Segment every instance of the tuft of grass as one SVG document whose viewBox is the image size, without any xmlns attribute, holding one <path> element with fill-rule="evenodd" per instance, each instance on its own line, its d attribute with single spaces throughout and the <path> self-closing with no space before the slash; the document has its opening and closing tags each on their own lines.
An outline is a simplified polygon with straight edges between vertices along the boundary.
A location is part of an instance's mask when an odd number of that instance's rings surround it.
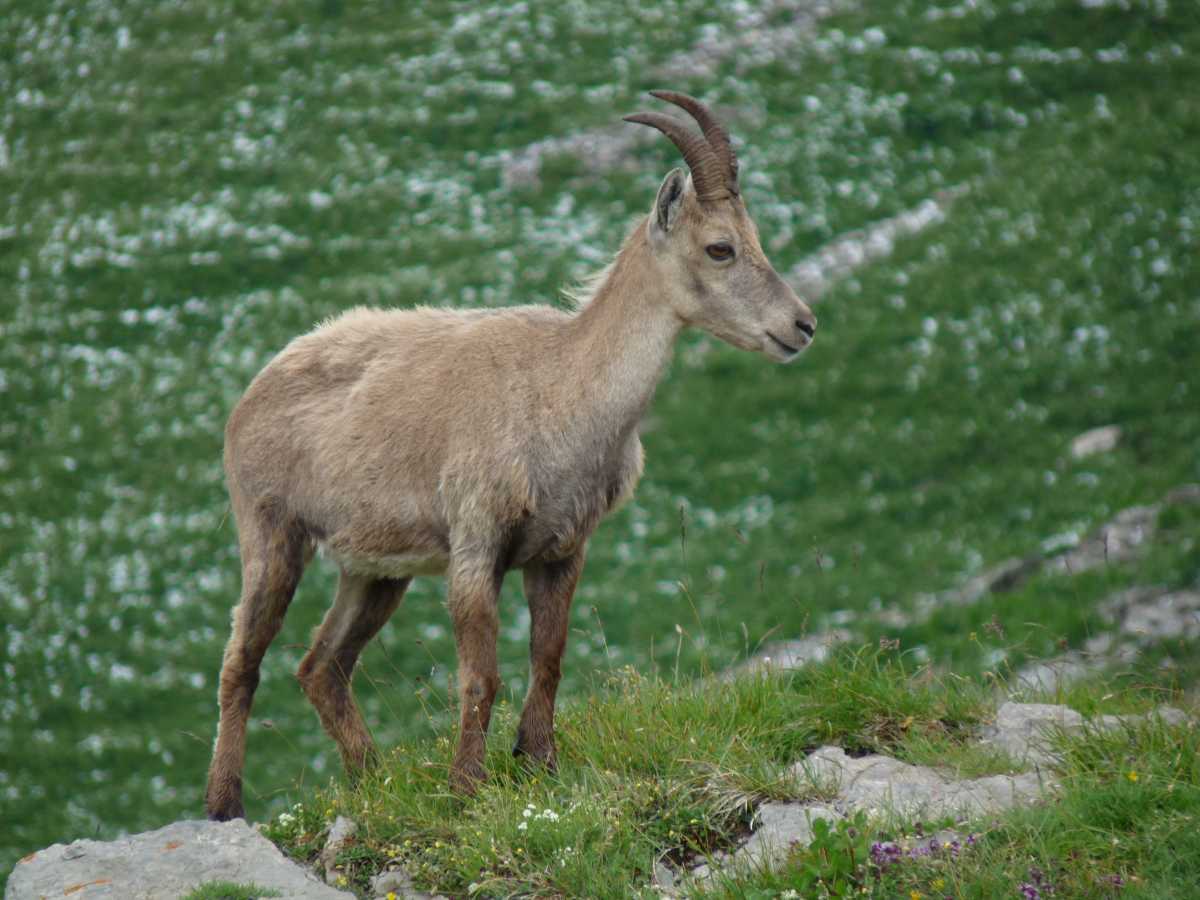
<svg viewBox="0 0 1200 900">
<path fill-rule="evenodd" d="M 184 896 L 181 900 L 258 900 L 262 898 L 279 897 L 283 895 L 275 889 L 261 887 L 252 883 L 237 883 L 225 881 L 212 881 L 199 886 Z"/>
</svg>

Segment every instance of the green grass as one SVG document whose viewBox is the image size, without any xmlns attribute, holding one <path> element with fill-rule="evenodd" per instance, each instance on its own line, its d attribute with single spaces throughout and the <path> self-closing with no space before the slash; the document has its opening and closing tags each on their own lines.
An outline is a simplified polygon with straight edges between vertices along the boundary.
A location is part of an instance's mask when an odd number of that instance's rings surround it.
<svg viewBox="0 0 1200 900">
<path fill-rule="evenodd" d="M 532 142 L 614 124 L 664 82 L 663 63 L 707 34 L 743 34 L 738 12 L 714 22 L 711 4 L 607 2 L 522 11 L 507 4 L 403 6 L 279 0 L 269 10 L 231 1 L 133 5 L 12 2 L 0 18 L 0 84 L 10 101 L 0 135 L 0 533 L 0 798 L 0 872 L 26 851 L 71 837 L 109 837 L 198 813 L 215 722 L 215 681 L 239 575 L 220 468 L 223 419 L 255 372 L 295 334 L 355 303 L 474 306 L 553 301 L 559 286 L 604 262 L 678 156 L 666 141 L 647 139 L 613 172 L 562 156 L 547 162 L 536 185 L 504 178 L 504 161 Z M 906 209 L 947 187 L 966 186 L 945 222 L 899 243 L 891 257 L 836 285 L 819 303 L 820 335 L 801 365 L 781 369 L 697 335 L 686 336 L 646 424 L 647 475 L 634 501 L 597 533 L 574 609 L 562 696 L 578 710 L 602 680 L 631 666 L 652 680 L 721 670 L 762 643 L 899 608 L 1061 533 L 1083 534 L 1118 511 L 1200 478 L 1198 222 L 1200 217 L 1200 13 L 1193 3 L 986 2 L 954 8 L 927 0 L 894 0 L 834 16 L 785 53 L 735 52 L 704 76 L 667 79 L 731 112 L 748 202 L 776 268 L 785 271 L 833 237 Z M 1014 592 L 881 635 L 965 678 L 987 679 L 1061 647 L 1076 648 L 1099 627 L 1095 605 L 1114 589 L 1145 582 L 1192 588 L 1200 577 L 1200 518 L 1183 509 L 1163 514 L 1169 538 L 1136 563 L 1071 579 L 1040 576 Z M 245 785 L 250 817 L 263 819 L 306 799 L 339 765 L 291 675 L 332 594 L 333 572 L 314 565 L 266 662 L 251 732 Z M 366 653 L 356 692 L 382 747 L 449 735 L 453 644 L 440 581 L 417 580 L 394 622 Z M 1186 688 L 1200 673 L 1194 642 L 1153 646 L 1120 684 Z M 515 578 L 502 595 L 501 671 L 510 704 L 525 693 L 527 626 Z M 1066 448 L 1079 431 L 1112 422 L 1125 432 L 1116 451 L 1076 462 Z M 936 756 L 955 738 L 929 732 L 903 752 Z M 964 771 L 996 765 L 960 749 Z"/>
<path fill-rule="evenodd" d="M 273 889 L 260 887 L 252 883 L 236 883 L 225 881 L 214 881 L 203 884 L 186 895 L 182 900 L 257 900 L 257 898 L 276 897 L 281 896 L 280 892 Z"/>
<path fill-rule="evenodd" d="M 557 776 L 523 766 L 506 753 L 516 727 L 514 709 L 501 708 L 488 758 L 492 778 L 475 799 L 463 801 L 445 789 L 452 748 L 448 736 L 399 745 L 364 784 L 320 790 L 267 826 L 266 834 L 301 861 L 314 858 L 334 817 L 347 814 L 361 825 L 354 842 L 337 859 L 347 883 L 363 891 L 373 873 L 392 862 L 403 865 L 424 887 L 451 895 L 613 897 L 655 894 L 648 886 L 655 860 L 699 862 L 716 850 L 732 848 L 746 832 L 754 809 L 763 801 L 819 799 L 821 791 L 788 774 L 787 766 L 818 746 L 832 742 L 853 753 L 880 752 L 917 763 L 940 765 L 962 777 L 1013 771 L 1013 762 L 989 754 L 977 745 L 978 733 L 994 712 L 996 696 L 972 680 L 939 674 L 896 653 L 847 649 L 826 662 L 787 675 L 670 683 L 625 669 L 559 714 L 560 768 Z M 925 890 L 938 878 L 954 885 L 952 896 L 1015 896 L 1020 866 L 1040 865 L 1065 887 L 1060 896 L 1085 896 L 1089 878 L 1112 871 L 1149 888 L 1190 884 L 1200 871 L 1194 859 L 1163 871 L 1155 840 L 1200 810 L 1195 728 L 1152 724 L 1107 734 L 1092 730 L 1063 741 L 1062 801 L 958 827 L 979 833 L 978 846 L 950 866 L 923 860 L 881 877 L 862 867 L 855 881 L 885 898 Z M 807 858 L 801 853 L 779 872 L 743 874 L 713 885 L 719 895 L 768 897 L 794 886 Z M 1153 690 L 1134 692 L 1099 683 L 1079 693 L 1094 710 L 1147 709 L 1173 697 Z M 863 821 L 858 829 L 880 840 L 897 837 L 883 821 Z"/>
</svg>

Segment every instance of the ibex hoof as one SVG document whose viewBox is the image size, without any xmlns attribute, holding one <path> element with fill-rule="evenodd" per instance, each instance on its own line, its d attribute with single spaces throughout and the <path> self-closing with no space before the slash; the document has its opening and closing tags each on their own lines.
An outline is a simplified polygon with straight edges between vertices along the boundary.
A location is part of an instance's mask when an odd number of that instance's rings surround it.
<svg viewBox="0 0 1200 900">
<path fill-rule="evenodd" d="M 450 787 L 452 792 L 464 797 L 473 797 L 482 783 L 486 781 L 487 776 L 486 771 L 481 764 L 469 764 L 465 765 L 455 764 L 450 770 Z"/>
<path fill-rule="evenodd" d="M 353 787 L 360 784 L 365 776 L 377 769 L 381 763 L 381 757 L 375 746 L 371 743 L 358 751 L 343 756 L 343 767 L 348 780 Z"/>
<path fill-rule="evenodd" d="M 246 817 L 242 797 L 242 784 L 240 776 L 232 779 L 214 779 L 207 787 L 205 805 L 208 820 L 221 822 Z"/>
<path fill-rule="evenodd" d="M 548 741 L 536 742 L 526 738 L 524 733 L 519 730 L 516 740 L 512 749 L 512 755 L 516 758 L 525 757 L 529 762 L 541 764 L 553 773 L 557 770 L 556 748 L 552 740 Z"/>
<path fill-rule="evenodd" d="M 245 818 L 244 807 L 240 804 L 214 808 L 212 806 L 206 810 L 208 819 L 212 821 L 223 822 L 241 818 Z"/>
</svg>

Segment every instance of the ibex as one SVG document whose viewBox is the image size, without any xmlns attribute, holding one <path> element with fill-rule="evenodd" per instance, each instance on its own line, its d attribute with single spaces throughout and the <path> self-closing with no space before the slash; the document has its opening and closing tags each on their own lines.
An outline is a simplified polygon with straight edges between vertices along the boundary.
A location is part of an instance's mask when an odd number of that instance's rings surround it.
<svg viewBox="0 0 1200 900">
<path fill-rule="evenodd" d="M 362 649 L 393 614 L 413 576 L 445 574 L 459 663 L 460 726 L 449 784 L 467 795 L 484 779 L 485 738 L 499 681 L 497 664 L 498 594 L 506 571 L 521 568 L 531 617 L 530 681 L 513 751 L 555 768 L 554 709 L 570 606 L 590 536 L 603 516 L 629 497 L 644 468 L 637 429 L 683 326 L 696 326 L 739 348 L 789 363 L 812 341 L 817 319 L 768 262 L 738 189 L 738 164 L 726 131 L 703 104 L 684 94 L 656 90 L 652 95 L 683 108 L 702 132 L 667 114 L 642 112 L 625 120 L 659 129 L 681 150 L 691 174 L 675 168 L 662 182 L 653 205 L 572 313 L 537 305 L 478 311 L 353 309 L 291 342 L 252 382 L 227 424 L 224 463 L 239 536 L 243 583 L 220 675 L 220 720 L 205 800 L 210 818 L 224 820 L 244 815 L 241 792 L 247 722 L 263 656 L 277 632 L 304 569 L 318 547 L 341 567 L 336 596 L 296 674 L 352 776 L 375 761 L 374 745 L 350 692 L 351 677 Z"/>
</svg>

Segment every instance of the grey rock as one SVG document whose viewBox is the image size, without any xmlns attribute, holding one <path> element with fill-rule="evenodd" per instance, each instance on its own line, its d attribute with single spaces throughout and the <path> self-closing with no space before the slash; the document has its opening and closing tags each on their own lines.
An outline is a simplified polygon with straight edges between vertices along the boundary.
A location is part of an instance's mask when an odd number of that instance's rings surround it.
<svg viewBox="0 0 1200 900">
<path fill-rule="evenodd" d="M 794 846 L 805 846 L 813 840 L 813 825 L 818 819 L 832 822 L 842 817 L 842 812 L 833 806 L 824 804 L 776 803 L 765 803 L 758 810 L 755 829 L 750 838 L 735 855 L 738 862 L 753 865 L 768 863 L 773 859 L 785 854 Z"/>
<path fill-rule="evenodd" d="M 1189 721 L 1189 717 L 1184 711 L 1168 706 L 1162 706 L 1145 714 L 1104 715 L 1093 721 L 1093 726 L 1100 730 L 1114 730 L 1125 727 L 1132 727 L 1151 721 L 1156 720 L 1167 726 L 1181 726 Z"/>
<path fill-rule="evenodd" d="M 1006 702 L 998 709 L 994 724 L 984 730 L 982 743 L 992 746 L 1017 760 L 1038 764 L 1052 763 L 1056 757 L 1050 743 L 1054 734 L 1061 731 L 1077 730 L 1083 727 L 1083 717 L 1077 712 L 1061 705 Z"/>
<path fill-rule="evenodd" d="M 992 776 L 974 779 L 955 779 L 929 767 L 911 765 L 886 756 L 874 755 L 858 758 L 851 758 L 840 748 L 827 745 L 795 765 L 796 773 L 817 783 L 831 786 L 837 790 L 837 800 L 846 807 L 871 812 L 893 812 L 906 817 L 943 817 L 949 815 L 975 816 L 994 812 L 1037 799 L 1050 784 L 1035 773 Z"/>
<path fill-rule="evenodd" d="M 740 74 L 752 58 L 757 66 L 773 60 L 790 60 L 808 42 L 820 19 L 848 6 L 843 2 L 814 3 L 791 0 L 768 0 L 761 4 L 748 5 L 730 13 L 732 29 L 703 31 L 697 41 L 685 51 L 673 55 L 653 69 L 654 77 L 666 83 L 684 80 L 712 80 L 721 64 L 727 63 Z"/>
<path fill-rule="evenodd" d="M 1097 668 L 1098 663 L 1089 661 L 1082 654 L 1069 653 L 1058 658 L 1033 662 L 1021 668 L 1016 674 L 1017 683 L 1021 686 L 1035 691 L 1048 693 L 1060 690 L 1068 685 L 1085 677 Z"/>
<path fill-rule="evenodd" d="M 673 870 L 661 860 L 657 860 L 654 864 L 653 869 L 653 876 L 652 883 L 653 887 L 661 893 L 670 896 L 676 896 L 676 878 Z"/>
<path fill-rule="evenodd" d="M 385 895 L 390 892 L 394 892 L 399 896 L 403 896 L 414 889 L 410 877 L 407 872 L 402 869 L 392 869 L 379 873 L 371 879 L 371 893 L 376 896 Z"/>
<path fill-rule="evenodd" d="M 1045 570 L 1055 573 L 1073 575 L 1112 564 L 1126 562 L 1136 558 L 1153 539 L 1157 529 L 1157 520 L 1162 505 L 1154 504 L 1145 506 L 1136 506 L 1121 511 L 1109 522 L 1103 525 L 1070 550 L 1046 561 Z"/>
<path fill-rule="evenodd" d="M 1165 504 L 1200 504 L 1200 484 L 1184 484 L 1169 491 L 1161 503 L 1132 507 L 1121 511 L 1109 521 L 1083 538 L 1073 533 L 1054 536 L 1043 542 L 1039 552 L 1028 557 L 1008 559 L 969 579 L 959 587 L 934 594 L 926 594 L 916 597 L 914 622 L 927 621 L 943 607 L 972 605 L 991 595 L 1016 588 L 1035 572 L 1042 571 L 1072 575 L 1109 565 L 1123 563 L 1137 558 L 1158 535 L 1158 516 Z"/>
<path fill-rule="evenodd" d="M 900 609 L 892 607 L 881 610 L 874 614 L 874 622 L 887 628 L 900 630 L 908 627 L 913 621 L 912 616 Z"/>
<path fill-rule="evenodd" d="M 719 851 L 709 856 L 709 861 L 690 868 L 689 876 L 691 880 L 701 882 L 711 877 L 717 872 L 722 870 L 729 864 L 732 854 L 723 851 Z"/>
<path fill-rule="evenodd" d="M 1110 653 L 1116 645 L 1115 639 L 1112 633 L 1106 632 L 1102 632 L 1088 638 L 1084 643 L 1084 652 L 1092 656 L 1104 656 Z"/>
<path fill-rule="evenodd" d="M 1050 744 L 1055 733 L 1078 731 L 1088 726 L 1100 730 L 1108 730 L 1140 724 L 1157 718 L 1167 725 L 1179 725 L 1189 720 L 1187 714 L 1173 707 L 1163 706 L 1146 714 L 1106 715 L 1087 721 L 1077 712 L 1061 705 L 1006 702 L 999 708 L 994 725 L 984 730 L 983 743 L 991 745 L 1018 760 L 1036 764 L 1054 763 L 1056 756 Z"/>
<path fill-rule="evenodd" d="M 1189 504 L 1193 505 L 1200 504 L 1200 484 L 1192 483 L 1181 485 L 1168 492 L 1163 501 L 1168 505 Z"/>
<path fill-rule="evenodd" d="M 1100 603 L 1097 609 L 1104 621 L 1118 627 L 1124 620 L 1129 611 L 1141 607 L 1155 603 L 1160 597 L 1169 591 L 1166 587 L 1159 585 L 1143 585 L 1121 590 L 1111 595 Z"/>
<path fill-rule="evenodd" d="M 828 658 L 832 648 L 851 639 L 851 633 L 845 629 L 836 628 L 830 631 L 795 640 L 774 642 L 768 645 L 758 657 L 763 667 L 783 669 L 796 669 L 813 662 L 821 662 Z"/>
<path fill-rule="evenodd" d="M 1118 626 L 1121 633 L 1143 644 L 1162 640 L 1182 638 L 1190 640 L 1200 637 L 1200 591 L 1187 590 L 1177 591 L 1150 588 L 1124 591 L 1105 601 L 1101 608 L 1102 615 Z"/>
<path fill-rule="evenodd" d="M 648 144 L 655 139 L 647 129 L 636 129 L 624 122 L 603 126 L 577 134 L 548 138 L 534 142 L 515 152 L 504 151 L 485 164 L 498 164 L 506 188 L 521 187 L 537 187 L 540 183 L 540 172 L 544 161 L 555 156 L 570 155 L 587 160 L 591 171 L 606 172 L 632 167 L 635 161 L 633 150 L 640 144 Z"/>
<path fill-rule="evenodd" d="M 1099 453 L 1109 452 L 1115 448 L 1119 442 L 1122 435 L 1121 427 L 1114 425 L 1109 425 L 1091 429 L 1081 434 L 1072 440 L 1070 447 L 1070 451 L 1073 458 L 1080 459 Z"/>
<path fill-rule="evenodd" d="M 325 844 L 318 857 L 319 863 L 325 873 L 326 882 L 330 884 L 335 883 L 338 875 L 335 865 L 337 856 L 356 833 L 358 827 L 355 821 L 347 817 L 339 815 L 331 828 Z"/>
<path fill-rule="evenodd" d="M 442 895 L 435 895 L 421 891 L 413 886 L 411 878 L 407 872 L 401 868 L 395 868 L 380 873 L 371 880 L 371 893 L 373 897 L 386 898 L 389 893 L 394 893 L 399 900 L 446 900 Z"/>
<path fill-rule="evenodd" d="M 965 186 L 958 186 L 939 192 L 936 196 L 886 219 L 876 222 L 864 229 L 852 231 L 841 235 L 795 265 L 784 276 L 806 300 L 817 301 L 830 285 L 865 265 L 890 255 L 897 241 L 904 237 L 918 233 L 944 220 L 952 203 L 967 191 Z"/>
<path fill-rule="evenodd" d="M 793 640 L 770 642 L 752 657 L 727 672 L 725 677 L 732 678 L 749 672 L 780 671 L 796 669 L 810 663 L 824 661 L 836 645 L 851 640 L 853 636 L 847 629 L 836 628 L 826 632 L 820 633 Z"/>
<path fill-rule="evenodd" d="M 1043 560 L 1039 555 L 1023 558 L 1010 558 L 970 578 L 959 587 L 934 594 L 918 596 L 916 621 L 925 622 L 940 609 L 949 606 L 969 606 L 994 593 L 1001 593 L 1015 589 L 1040 567 Z"/>
<path fill-rule="evenodd" d="M 303 868 L 287 859 L 276 846 L 240 819 L 229 822 L 180 821 L 156 830 L 106 842 L 82 840 L 67 845 L 57 844 L 27 856 L 12 871 L 5 893 L 5 900 L 33 900 L 44 897 L 109 898 L 116 900 L 175 900 L 208 881 L 234 881 L 273 889 L 289 900 L 350 900 L 354 895 L 327 886 Z"/>
<path fill-rule="evenodd" d="M 1174 727 L 1180 727 L 1189 722 L 1190 718 L 1184 711 L 1174 707 L 1166 706 L 1161 706 L 1145 718 L 1156 718 L 1164 724 Z"/>
</svg>

